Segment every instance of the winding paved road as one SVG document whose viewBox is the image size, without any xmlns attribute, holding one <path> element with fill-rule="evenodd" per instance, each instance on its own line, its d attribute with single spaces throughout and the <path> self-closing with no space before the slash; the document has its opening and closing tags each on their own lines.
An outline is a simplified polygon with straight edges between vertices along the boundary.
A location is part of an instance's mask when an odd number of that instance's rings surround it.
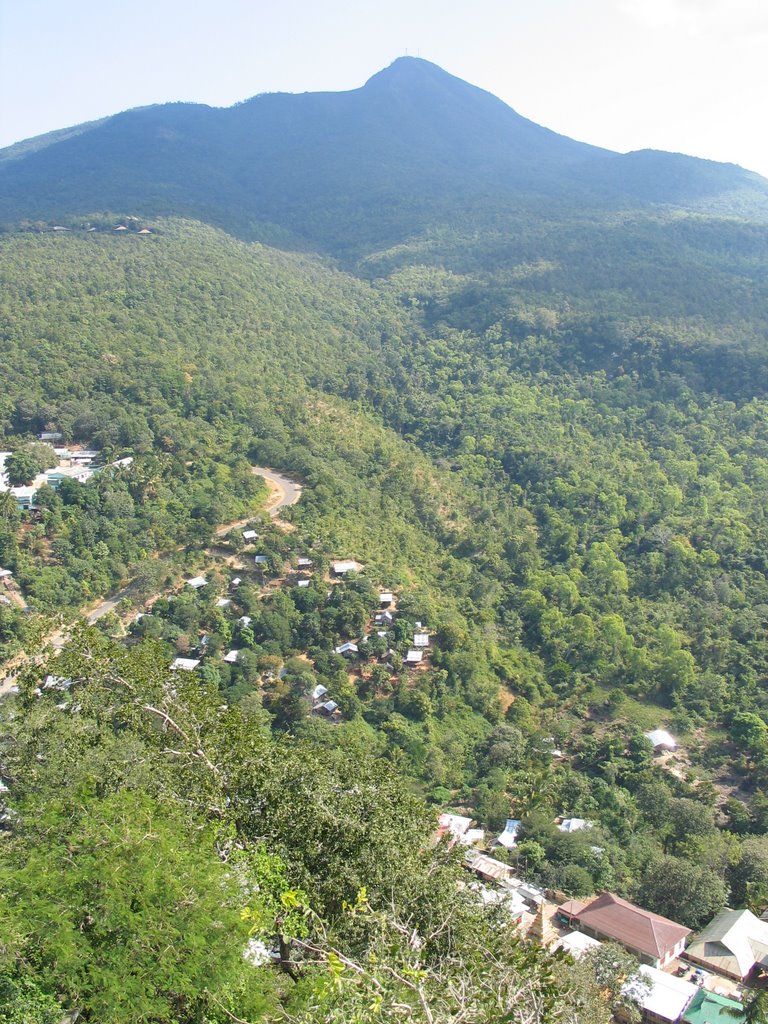
<svg viewBox="0 0 768 1024">
<path fill-rule="evenodd" d="M 280 498 L 275 505 L 268 505 L 269 512 L 272 517 L 276 517 L 281 509 L 297 503 L 302 493 L 302 485 L 274 471 L 264 467 L 252 466 L 253 473 L 264 478 L 268 485 L 273 485 L 280 493 Z"/>
<path fill-rule="evenodd" d="M 266 505 L 266 510 L 272 518 L 276 517 L 282 509 L 298 502 L 302 492 L 302 485 L 270 469 L 264 467 L 252 466 L 252 472 L 264 479 L 270 492 Z M 232 530 L 245 525 L 251 521 L 254 516 L 250 516 L 240 520 L 220 526 L 216 530 L 214 535 L 218 537 L 224 536 Z"/>
</svg>

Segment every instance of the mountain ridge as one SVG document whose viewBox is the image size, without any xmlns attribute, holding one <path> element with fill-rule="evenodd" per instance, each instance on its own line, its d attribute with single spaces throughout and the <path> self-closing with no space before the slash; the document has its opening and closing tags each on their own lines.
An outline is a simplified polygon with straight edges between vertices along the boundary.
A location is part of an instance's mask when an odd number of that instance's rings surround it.
<svg viewBox="0 0 768 1024">
<path fill-rule="evenodd" d="M 367 252 L 396 243 L 438 219 L 450 217 L 451 204 L 481 197 L 498 210 L 532 199 L 541 205 L 564 198 L 570 205 L 667 205 L 721 215 L 768 220 L 768 180 L 735 166 L 654 151 L 620 154 L 568 138 L 528 120 L 498 98 L 420 58 L 402 57 L 369 78 L 362 87 L 344 92 L 264 93 L 225 109 L 190 103 L 157 104 L 125 111 L 89 125 L 65 129 L 0 152 L 0 223 L 12 224 L 24 219 L 52 220 L 68 215 L 86 216 L 100 210 L 133 210 L 144 215 L 187 215 L 244 235 L 272 242 L 275 233 L 294 238 L 294 244 L 339 255 L 349 250 Z"/>
</svg>

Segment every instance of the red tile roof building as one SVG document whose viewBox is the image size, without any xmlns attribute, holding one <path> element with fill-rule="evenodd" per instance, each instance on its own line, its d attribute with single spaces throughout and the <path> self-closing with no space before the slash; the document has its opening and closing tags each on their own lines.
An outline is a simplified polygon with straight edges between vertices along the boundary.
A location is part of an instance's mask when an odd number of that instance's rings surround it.
<svg viewBox="0 0 768 1024">
<path fill-rule="evenodd" d="M 610 893 L 603 893 L 585 906 L 564 905 L 559 911 L 579 930 L 598 939 L 615 941 L 637 956 L 640 961 L 658 968 L 662 968 L 682 953 L 690 930 L 677 923 L 643 909 Z"/>
</svg>

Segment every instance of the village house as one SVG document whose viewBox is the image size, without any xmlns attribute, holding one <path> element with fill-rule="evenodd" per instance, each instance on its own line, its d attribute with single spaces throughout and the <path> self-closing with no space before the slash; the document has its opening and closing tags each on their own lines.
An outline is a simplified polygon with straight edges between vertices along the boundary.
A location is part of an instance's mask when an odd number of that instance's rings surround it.
<svg viewBox="0 0 768 1024">
<path fill-rule="evenodd" d="M 348 657 L 354 657 L 359 653 L 359 649 L 357 645 L 351 642 L 347 642 L 335 648 L 335 654 L 342 655 Z"/>
<path fill-rule="evenodd" d="M 568 901 L 558 909 L 558 917 L 572 927 L 598 939 L 618 942 L 642 962 L 661 969 L 682 954 L 690 930 L 677 923 L 643 909 L 611 893 L 604 892 L 588 903 L 575 900 Z"/>
<path fill-rule="evenodd" d="M 459 842 L 460 845 L 469 847 L 474 846 L 481 848 L 485 845 L 486 833 L 484 829 L 475 827 L 476 828 L 470 828 L 460 837 Z"/>
<path fill-rule="evenodd" d="M 180 657 L 176 657 L 170 666 L 170 671 L 192 671 L 197 668 L 200 663 L 200 659 L 192 659 Z"/>
<path fill-rule="evenodd" d="M 389 608 L 392 604 L 394 600 L 394 594 L 391 592 L 379 592 L 379 604 L 382 609 Z"/>
<path fill-rule="evenodd" d="M 768 923 L 759 919 L 748 910 L 736 910 L 724 909 L 700 932 L 692 940 L 686 952 L 686 960 L 721 975 L 739 981 L 745 980 L 759 968 L 768 968 Z"/>
<path fill-rule="evenodd" d="M 513 878 L 513 871 L 511 867 L 487 855 L 470 850 L 464 861 L 464 866 L 473 872 L 481 879 L 500 883 Z"/>
<path fill-rule="evenodd" d="M 236 649 L 232 649 L 225 654 L 223 658 L 224 662 L 231 664 L 236 664 L 241 650 Z"/>
<path fill-rule="evenodd" d="M 473 824 L 473 818 L 446 812 L 440 814 L 438 821 L 438 826 L 437 835 L 441 838 L 446 835 L 450 835 L 449 846 L 454 846 L 467 832 Z"/>
<path fill-rule="evenodd" d="M 495 838 L 491 847 L 501 846 L 507 849 L 512 849 L 516 844 L 518 835 L 522 826 L 521 821 L 516 819 L 507 819 L 503 830 L 500 835 Z"/>
<path fill-rule="evenodd" d="M 355 560 L 349 559 L 347 560 L 340 560 L 332 563 L 332 574 L 337 577 L 342 577 L 350 572 L 360 572 L 364 567 L 363 565 Z"/>
<path fill-rule="evenodd" d="M 49 674 L 45 678 L 41 688 L 44 690 L 55 690 L 64 692 L 69 690 L 75 683 L 71 678 Z"/>
<path fill-rule="evenodd" d="M 650 966 L 644 964 L 639 967 L 640 984 L 629 982 L 624 987 L 624 993 L 634 999 L 640 1010 L 642 1020 L 650 1024 L 676 1024 L 699 992 L 699 988 L 692 983 Z M 616 1014 L 619 1019 L 626 1019 L 620 1011 Z"/>
<path fill-rule="evenodd" d="M 580 818 L 564 818 L 558 825 L 559 832 L 570 833 L 592 828 L 592 823 Z"/>
<path fill-rule="evenodd" d="M 95 450 L 77 449 L 79 450 L 70 450 L 68 454 L 69 460 L 72 465 L 88 465 L 99 458 L 100 453 Z"/>
<path fill-rule="evenodd" d="M 415 633 L 413 639 L 413 646 L 416 648 L 427 648 L 429 645 L 429 634 L 421 632 L 423 633 Z"/>
<path fill-rule="evenodd" d="M 421 650 L 409 649 L 404 659 L 406 664 L 410 666 L 416 665 L 422 662 L 423 657 L 423 653 Z"/>
<path fill-rule="evenodd" d="M 321 704 L 314 709 L 320 714 L 329 718 L 339 718 L 341 713 L 337 703 L 331 699 L 326 702 Z"/>
<path fill-rule="evenodd" d="M 190 579 L 186 581 L 186 585 L 196 590 L 200 589 L 208 584 L 208 582 L 206 578 L 202 576 L 198 576 Z"/>
<path fill-rule="evenodd" d="M 321 700 L 328 692 L 327 688 L 321 684 L 317 684 L 311 692 L 312 700 L 316 702 Z"/>
<path fill-rule="evenodd" d="M 524 916 L 528 911 L 528 907 L 516 889 L 506 887 L 498 889 L 479 883 L 471 883 L 470 888 L 477 893 L 480 900 L 485 906 L 492 905 L 501 906 L 510 920 L 510 924 L 519 925 L 522 921 Z"/>
<path fill-rule="evenodd" d="M 517 890 L 526 903 L 530 911 L 535 912 L 540 908 L 545 899 L 545 894 L 543 889 L 530 883 L 520 881 L 517 885 Z"/>
</svg>

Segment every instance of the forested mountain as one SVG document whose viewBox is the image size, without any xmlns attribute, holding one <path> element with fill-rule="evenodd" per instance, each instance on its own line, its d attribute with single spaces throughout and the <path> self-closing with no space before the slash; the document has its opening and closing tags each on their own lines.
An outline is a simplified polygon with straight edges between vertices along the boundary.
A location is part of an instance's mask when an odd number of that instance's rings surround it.
<svg viewBox="0 0 768 1024">
<path fill-rule="evenodd" d="M 59 220 L 103 210 L 128 210 L 145 215 L 181 214 L 217 224 L 246 237 L 349 256 L 403 240 L 426 226 L 453 222 L 457 205 L 473 204 L 494 219 L 515 214 L 523 197 L 539 217 L 553 200 L 604 215 L 606 206 L 642 209 L 657 203 L 736 216 L 768 217 L 768 182 L 737 167 L 663 153 L 614 154 L 558 135 L 522 117 L 498 99 L 417 58 L 400 58 L 357 90 L 341 93 L 260 95 L 226 110 L 191 104 L 158 105 L 125 112 L 66 133 L 54 133 L 5 152 L 15 159 L 0 160 L 0 224 L 26 219 Z"/>
<path fill-rule="evenodd" d="M 765 182 L 743 170 L 670 154 L 612 154 L 554 135 L 423 60 L 401 59 L 353 93 L 259 97 L 226 111 L 183 105 L 146 108 L 17 147 L 0 166 L 1 449 L 35 462 L 41 433 L 99 452 L 104 471 L 39 490 L 37 509 L 23 513 L 0 493 L 0 563 L 14 578 L 0 605 L 0 658 L 33 654 L 96 598 L 130 586 L 115 615 L 75 634 L 60 656 L 23 661 L 16 698 L 1 701 L 0 1020 L 59 1024 L 62 1009 L 81 1009 L 89 1022 L 344 1021 L 607 1022 L 620 996 L 599 960 L 577 966 L 514 939 L 500 908 L 483 908 L 433 826 L 445 808 L 474 817 L 492 836 L 510 817 L 522 821 L 518 847 L 500 855 L 528 880 L 576 898 L 607 888 L 696 929 L 726 903 L 762 910 L 768 898 L 768 385 Z M 302 501 L 273 523 L 251 465 L 271 465 L 303 483 Z M 668 727 L 681 743 L 676 759 L 655 758 L 643 732 Z M 375 622 L 382 587 L 396 595 L 394 622 Z M 335 558 L 356 559 L 362 570 L 340 582 L 328 570 Z M 429 652 L 418 669 L 406 663 L 418 630 Z M 592 826 L 567 835 L 555 823 L 565 816 Z M 197 663 L 190 676 L 167 671 L 177 657 Z M 318 689 L 334 697 L 327 716 L 312 701 Z"/>
</svg>

